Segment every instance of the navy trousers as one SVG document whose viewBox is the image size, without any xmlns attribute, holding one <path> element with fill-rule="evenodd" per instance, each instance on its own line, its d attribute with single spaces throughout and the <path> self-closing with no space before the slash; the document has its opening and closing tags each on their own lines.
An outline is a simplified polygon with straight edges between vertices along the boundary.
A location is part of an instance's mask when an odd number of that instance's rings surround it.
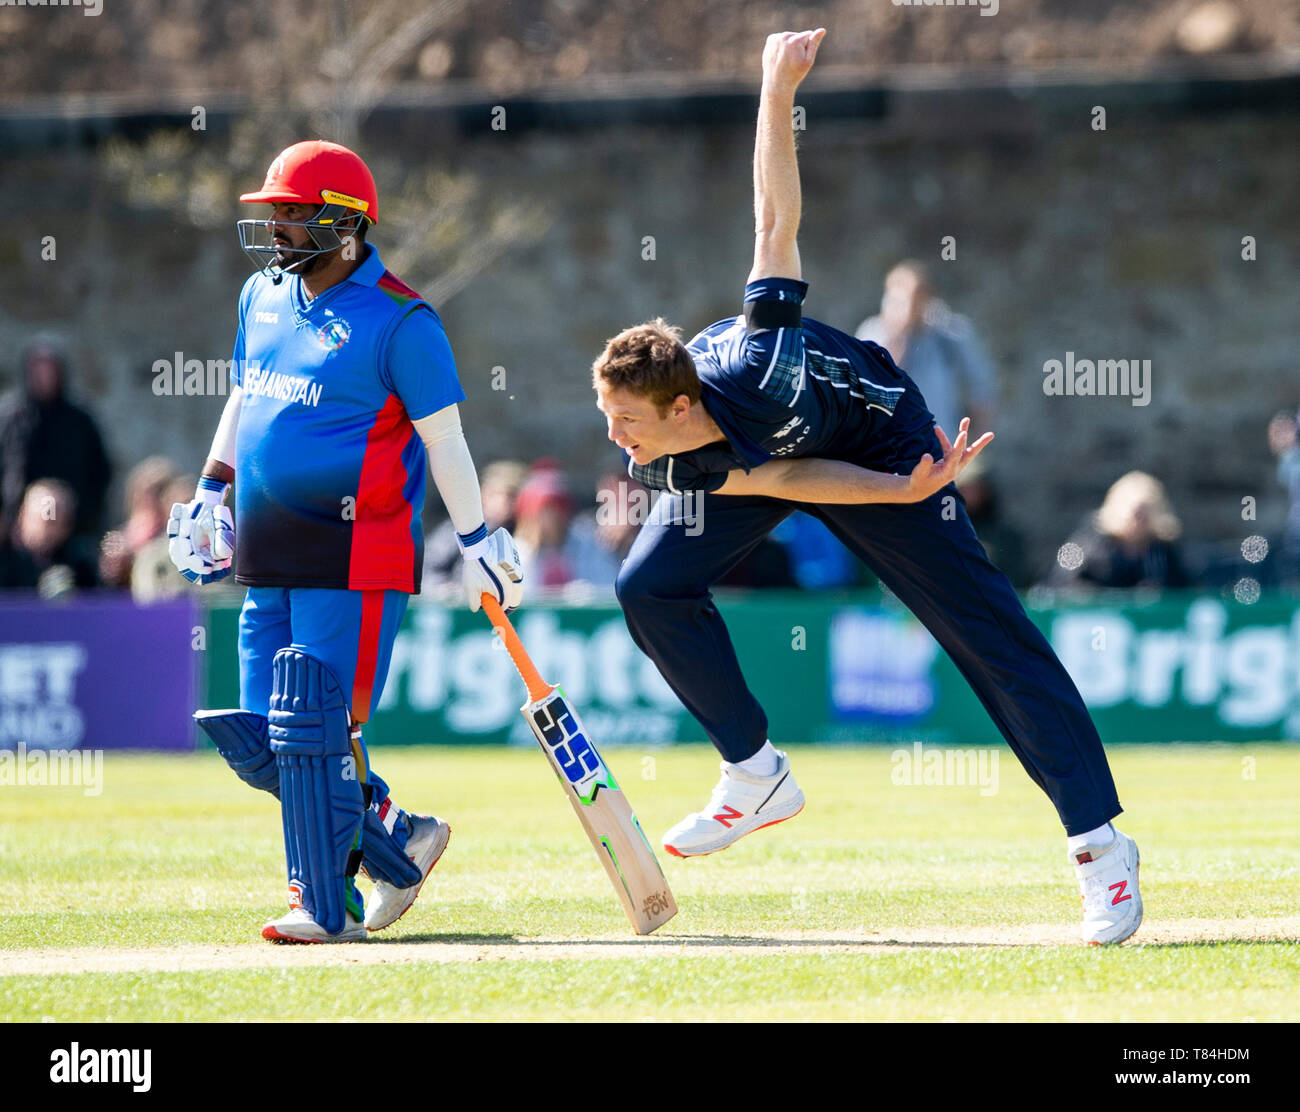
<svg viewBox="0 0 1300 1112">
<path fill-rule="evenodd" d="M 754 755 L 767 739 L 767 717 L 743 678 L 729 635 L 709 587 L 797 507 L 818 516 L 926 626 L 966 678 L 1028 774 L 1048 794 L 1069 834 L 1084 833 L 1112 819 L 1122 811 L 1101 741 L 1076 687 L 1039 629 L 1031 622 L 1009 581 L 988 559 L 953 486 L 918 504 L 808 505 L 766 498 L 696 494 L 690 507 L 681 507 L 683 496 L 664 494 L 652 520 L 643 525 L 617 579 L 617 590 L 633 640 L 652 659 L 686 708 L 699 720 L 725 760 L 736 762 Z M 907 473 L 923 451 L 940 452 L 930 427 L 906 426 L 858 463 L 874 469 Z"/>
</svg>

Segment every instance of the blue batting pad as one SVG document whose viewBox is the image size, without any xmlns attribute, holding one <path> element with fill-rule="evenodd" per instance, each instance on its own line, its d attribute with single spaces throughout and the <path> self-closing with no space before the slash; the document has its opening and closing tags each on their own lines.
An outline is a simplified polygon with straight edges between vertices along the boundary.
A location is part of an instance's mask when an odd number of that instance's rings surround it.
<svg viewBox="0 0 1300 1112">
<path fill-rule="evenodd" d="M 193 717 L 235 773 L 249 786 L 266 791 L 279 798 L 279 773 L 274 755 L 270 750 L 266 718 L 256 713 L 236 710 L 197 711 Z"/>
<path fill-rule="evenodd" d="M 366 801 L 350 743 L 348 705 L 341 685 L 322 661 L 293 648 L 284 648 L 275 654 L 273 688 L 268 715 L 270 746 L 279 768 L 283 825 L 290 887 L 298 891 L 302 906 L 327 933 L 337 933 L 345 927 L 347 910 L 360 920 L 364 912 L 353 880 L 361 859 L 359 836 Z"/>
<path fill-rule="evenodd" d="M 197 711 L 193 717 L 235 773 L 251 787 L 269 792 L 278 799 L 280 776 L 275 756 L 270 749 L 267 718 L 255 713 L 237 710 Z M 408 832 L 404 821 L 398 820 L 391 835 L 375 808 L 367 807 L 362 834 L 363 865 L 372 879 L 385 881 L 399 888 L 409 887 L 421 880 L 419 871 L 404 850 Z M 377 805 L 390 794 L 387 785 L 371 770 L 368 774 L 366 789 Z"/>
</svg>

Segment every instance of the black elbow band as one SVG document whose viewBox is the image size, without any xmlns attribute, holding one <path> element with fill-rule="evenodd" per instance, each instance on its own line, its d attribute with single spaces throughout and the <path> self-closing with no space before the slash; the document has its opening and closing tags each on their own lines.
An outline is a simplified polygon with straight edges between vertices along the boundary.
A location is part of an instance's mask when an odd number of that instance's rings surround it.
<svg viewBox="0 0 1300 1112">
<path fill-rule="evenodd" d="M 778 300 L 761 300 L 745 304 L 746 327 L 748 332 L 776 329 L 784 327 L 793 328 L 801 327 L 802 319 L 801 306 L 797 302 Z"/>
</svg>

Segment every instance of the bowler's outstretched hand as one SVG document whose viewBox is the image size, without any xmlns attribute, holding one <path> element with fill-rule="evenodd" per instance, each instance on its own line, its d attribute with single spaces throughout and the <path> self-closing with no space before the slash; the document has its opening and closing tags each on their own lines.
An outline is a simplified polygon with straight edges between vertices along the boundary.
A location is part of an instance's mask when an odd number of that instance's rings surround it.
<svg viewBox="0 0 1300 1112">
<path fill-rule="evenodd" d="M 935 431 L 944 454 L 937 463 L 929 453 L 924 454 L 909 476 L 909 491 L 918 502 L 931 495 L 954 481 L 964 468 L 971 463 L 994 438 L 994 432 L 986 432 L 968 447 L 967 443 L 969 418 L 962 418 L 956 442 L 950 443 L 942 428 L 936 425 Z"/>
</svg>

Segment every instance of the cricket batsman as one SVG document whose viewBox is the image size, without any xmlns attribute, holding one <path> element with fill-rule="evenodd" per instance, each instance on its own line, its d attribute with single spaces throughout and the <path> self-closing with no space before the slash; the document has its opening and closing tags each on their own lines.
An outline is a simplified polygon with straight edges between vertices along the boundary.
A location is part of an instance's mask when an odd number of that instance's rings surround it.
<svg viewBox="0 0 1300 1112">
<path fill-rule="evenodd" d="M 683 346 L 679 332 L 659 319 L 624 331 L 610 340 L 593 367 L 593 382 L 611 440 L 628 452 L 630 475 L 668 500 L 641 529 L 618 576 L 617 591 L 631 635 L 707 732 L 722 756 L 721 777 L 705 807 L 672 827 L 664 837 L 665 850 L 682 858 L 714 853 L 755 830 L 794 817 L 805 805 L 786 754 L 771 745 L 765 713 L 747 686 L 709 587 L 798 506 L 821 519 L 929 629 L 960 669 L 1031 778 L 1044 790 L 1060 815 L 1084 904 L 1083 940 L 1098 944 L 1123 942 L 1141 923 L 1137 845 L 1109 822 L 1122 811 L 1102 744 L 1077 689 L 1002 573 L 988 561 L 954 486 L 933 487 L 934 480 L 950 480 L 991 437 L 965 447 L 967 420 L 951 447 L 912 381 L 883 349 L 802 315 L 805 293 L 797 242 L 802 200 L 792 125 L 795 91 L 813 64 L 824 30 L 774 34 L 766 40 L 754 162 L 755 250 L 740 316 L 714 323 Z M 691 515 L 672 508 L 685 497 L 701 498 Z"/>
<path fill-rule="evenodd" d="M 459 537 L 469 607 L 477 611 L 484 591 L 510 610 L 522 601 L 522 576 L 514 543 L 505 528 L 487 534 L 476 472 L 459 423 L 458 403 L 464 399 L 447 337 L 436 311 L 389 271 L 365 236 L 379 218 L 375 181 L 359 155 L 333 142 L 311 141 L 291 145 L 272 161 L 262 188 L 239 199 L 272 206 L 269 218 L 238 221 L 241 245 L 259 267 L 241 291 L 229 395 L 193 502 L 173 505 L 168 529 L 172 559 L 185 577 L 204 584 L 227 576 L 236 557 L 236 582 L 249 587 L 239 620 L 240 708 L 197 713 L 196 719 L 238 776 L 280 799 L 289 885 L 289 913 L 263 927 L 262 937 L 281 942 L 352 942 L 391 924 L 409 908 L 448 843 L 451 827 L 439 818 L 408 813 L 391 801 L 387 785 L 369 766 L 361 729 L 381 695 L 402 613 L 421 582 L 425 469 L 429 468 Z M 375 885 L 364 907 L 354 879 L 362 867 Z M 223 502 L 238 473 L 235 519 Z"/>
</svg>

